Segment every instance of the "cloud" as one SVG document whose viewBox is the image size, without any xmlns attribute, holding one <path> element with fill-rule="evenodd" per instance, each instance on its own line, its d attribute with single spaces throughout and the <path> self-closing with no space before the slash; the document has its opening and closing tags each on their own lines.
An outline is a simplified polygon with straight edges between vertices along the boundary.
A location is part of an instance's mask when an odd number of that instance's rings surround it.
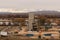
<svg viewBox="0 0 60 40">
<path fill-rule="evenodd" d="M 13 8 L 22 9 L 20 10 L 25 9 L 46 9 L 59 10 L 60 8 L 60 0 L 0 0 L 0 8 Z"/>
</svg>

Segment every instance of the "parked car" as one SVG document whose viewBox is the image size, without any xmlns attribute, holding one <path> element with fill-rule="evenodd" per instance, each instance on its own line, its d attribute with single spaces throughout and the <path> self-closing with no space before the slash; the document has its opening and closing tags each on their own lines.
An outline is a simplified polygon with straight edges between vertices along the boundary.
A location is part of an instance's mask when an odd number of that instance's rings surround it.
<svg viewBox="0 0 60 40">
<path fill-rule="evenodd" d="M 59 39 L 59 32 L 55 32 L 54 30 L 54 32 L 52 31 L 50 32 L 42 32 L 41 35 L 41 39 L 45 39 L 43 38 L 47 39 L 51 39 L 53 37 L 55 39 Z"/>
</svg>

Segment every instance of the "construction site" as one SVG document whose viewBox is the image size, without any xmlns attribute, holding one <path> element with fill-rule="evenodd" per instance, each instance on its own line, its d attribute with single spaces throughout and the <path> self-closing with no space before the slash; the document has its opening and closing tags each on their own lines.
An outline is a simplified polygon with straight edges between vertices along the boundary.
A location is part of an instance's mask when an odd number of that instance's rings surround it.
<svg viewBox="0 0 60 40">
<path fill-rule="evenodd" d="M 53 13 L 53 16 L 52 14 L 46 15 L 48 14 L 43 15 L 45 14 L 41 13 L 43 14 L 39 13 L 40 14 L 32 12 L 26 13 L 17 13 L 5 12 L 1 12 L 0 17 L 0 39 L 3 40 L 60 40 L 60 15 L 57 15 Z"/>
</svg>

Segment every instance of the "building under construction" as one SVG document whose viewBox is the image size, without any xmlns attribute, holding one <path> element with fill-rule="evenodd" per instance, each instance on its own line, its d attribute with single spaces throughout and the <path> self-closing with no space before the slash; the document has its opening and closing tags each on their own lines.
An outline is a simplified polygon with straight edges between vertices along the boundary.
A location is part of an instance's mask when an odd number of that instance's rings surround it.
<svg viewBox="0 0 60 40">
<path fill-rule="evenodd" d="M 35 12 L 31 12 L 23 13 L 19 13 L 5 12 L 1 12 L 0 15 L 0 31 L 3 32 L 13 33 L 14 34 L 16 32 L 20 32 L 21 30 L 28 31 L 34 31 L 41 32 L 39 31 L 43 32 L 48 31 L 53 31 L 51 30 L 56 31 L 60 31 L 58 30 L 53 29 L 55 30 L 51 29 L 53 28 L 60 29 L 60 15 L 59 11 L 57 15 L 57 13 L 47 13 L 43 14 L 45 13 Z"/>
</svg>

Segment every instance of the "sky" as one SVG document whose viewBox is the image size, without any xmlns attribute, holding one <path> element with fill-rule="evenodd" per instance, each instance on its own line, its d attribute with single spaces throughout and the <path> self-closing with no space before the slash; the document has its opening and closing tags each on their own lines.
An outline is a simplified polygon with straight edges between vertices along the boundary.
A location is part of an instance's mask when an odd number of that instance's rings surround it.
<svg viewBox="0 0 60 40">
<path fill-rule="evenodd" d="M 0 0 L 0 8 L 9 8 L 21 10 L 28 10 L 26 9 L 30 10 L 28 9 L 34 10 L 32 9 L 36 10 L 34 9 L 39 10 L 56 10 L 60 11 L 60 0 Z"/>
</svg>

